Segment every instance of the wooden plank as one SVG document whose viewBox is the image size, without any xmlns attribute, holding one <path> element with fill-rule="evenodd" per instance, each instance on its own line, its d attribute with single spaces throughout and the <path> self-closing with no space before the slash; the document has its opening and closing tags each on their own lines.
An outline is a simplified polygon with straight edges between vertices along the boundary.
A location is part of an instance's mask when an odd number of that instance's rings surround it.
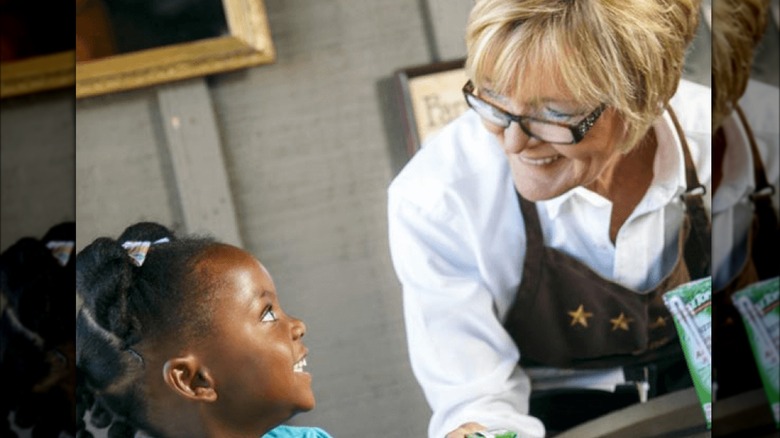
<svg viewBox="0 0 780 438">
<path fill-rule="evenodd" d="M 186 231 L 192 233 L 208 233 L 221 241 L 242 247 L 233 201 L 223 157 L 220 139 L 208 89 L 204 77 L 165 85 L 158 88 L 157 93 L 160 112 L 173 168 L 175 181 Z"/>
<path fill-rule="evenodd" d="M 579 438 L 660 437 L 693 438 L 710 436 L 705 426 L 704 414 L 693 387 L 658 397 L 642 404 L 636 404 L 585 423 L 556 436 L 556 438 Z M 750 436 L 761 437 L 776 436 L 772 416 L 763 389 L 757 389 L 713 403 L 713 421 L 712 432 L 713 436 Z"/>
<path fill-rule="evenodd" d="M 693 388 L 684 390 L 660 396 L 645 403 L 633 405 L 580 425 L 556 436 L 560 438 L 608 438 L 631 437 L 694 437 L 707 436 L 704 413 Z"/>
</svg>

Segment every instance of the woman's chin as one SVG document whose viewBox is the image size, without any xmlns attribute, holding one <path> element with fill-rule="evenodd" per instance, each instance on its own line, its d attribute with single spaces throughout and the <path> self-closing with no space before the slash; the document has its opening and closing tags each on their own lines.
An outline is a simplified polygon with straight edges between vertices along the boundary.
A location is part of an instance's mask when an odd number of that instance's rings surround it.
<svg viewBox="0 0 780 438">
<path fill-rule="evenodd" d="M 519 194 L 525 199 L 532 202 L 544 201 L 552 199 L 559 196 L 568 190 L 556 190 L 556 186 L 548 185 L 547 186 L 536 184 L 532 185 L 528 184 L 521 184 L 515 183 L 515 187 Z"/>
<path fill-rule="evenodd" d="M 510 161 L 515 188 L 524 199 L 534 202 L 552 199 L 564 193 L 570 189 L 571 179 L 564 177 L 570 170 L 570 160 L 563 157 L 544 164 L 530 164 L 520 159 L 520 157 L 513 157 Z"/>
</svg>

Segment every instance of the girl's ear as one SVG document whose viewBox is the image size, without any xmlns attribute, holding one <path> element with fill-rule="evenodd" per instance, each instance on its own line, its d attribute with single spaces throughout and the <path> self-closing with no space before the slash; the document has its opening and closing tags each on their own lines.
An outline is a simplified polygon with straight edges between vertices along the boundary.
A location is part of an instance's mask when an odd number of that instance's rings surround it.
<svg viewBox="0 0 780 438">
<path fill-rule="evenodd" d="M 213 402 L 217 400 L 217 393 L 214 384 L 214 380 L 207 369 L 201 365 L 198 359 L 191 355 L 170 359 L 164 364 L 163 375 L 166 384 L 178 394 L 190 400 L 205 402 Z"/>
</svg>

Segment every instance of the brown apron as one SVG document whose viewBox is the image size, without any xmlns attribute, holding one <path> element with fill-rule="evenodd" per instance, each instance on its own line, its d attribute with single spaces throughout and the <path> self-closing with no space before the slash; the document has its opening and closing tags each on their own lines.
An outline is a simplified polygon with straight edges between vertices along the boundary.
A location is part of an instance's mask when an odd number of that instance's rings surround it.
<svg viewBox="0 0 780 438">
<path fill-rule="evenodd" d="M 737 112 L 748 137 L 754 164 L 755 191 L 750 197 L 754 207 L 752 227 L 748 230 L 747 243 L 747 255 L 738 273 L 723 287 L 713 292 L 713 338 L 717 340 L 716 348 L 713 348 L 713 381 L 717 383 L 716 397 L 720 399 L 761 387 L 761 383 L 744 326 L 738 311 L 731 300 L 731 294 L 755 282 L 780 275 L 775 253 L 778 247 L 778 219 L 771 203 L 771 197 L 775 189 L 768 183 L 762 161 L 751 130 L 740 108 L 736 107 Z M 716 137 L 722 134 L 721 130 Z"/>
<path fill-rule="evenodd" d="M 662 300 L 662 294 L 678 285 L 710 274 L 710 222 L 702 200 L 703 188 L 699 183 L 685 137 L 673 112 L 668 109 L 682 144 L 685 159 L 687 191 L 682 196 L 686 206 L 686 215 L 678 236 L 678 258 L 671 272 L 652 289 L 641 293 L 604 278 L 576 259 L 558 250 L 544 246 L 542 231 L 535 204 L 518 195 L 528 242 L 521 284 L 514 302 L 507 315 L 504 325 L 521 352 L 521 363 L 525 366 L 541 365 L 576 369 L 619 367 L 647 364 L 663 360 L 683 360 L 673 320 Z"/>
</svg>

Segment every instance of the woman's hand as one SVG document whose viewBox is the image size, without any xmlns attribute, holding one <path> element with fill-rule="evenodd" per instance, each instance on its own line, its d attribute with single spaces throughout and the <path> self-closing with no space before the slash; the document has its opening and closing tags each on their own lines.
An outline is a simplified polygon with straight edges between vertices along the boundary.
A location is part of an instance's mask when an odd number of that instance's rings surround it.
<svg viewBox="0 0 780 438">
<path fill-rule="evenodd" d="M 487 430 L 487 427 L 475 422 L 469 422 L 461 425 L 456 429 L 448 433 L 445 438 L 462 438 L 466 437 L 470 433 Z"/>
</svg>

